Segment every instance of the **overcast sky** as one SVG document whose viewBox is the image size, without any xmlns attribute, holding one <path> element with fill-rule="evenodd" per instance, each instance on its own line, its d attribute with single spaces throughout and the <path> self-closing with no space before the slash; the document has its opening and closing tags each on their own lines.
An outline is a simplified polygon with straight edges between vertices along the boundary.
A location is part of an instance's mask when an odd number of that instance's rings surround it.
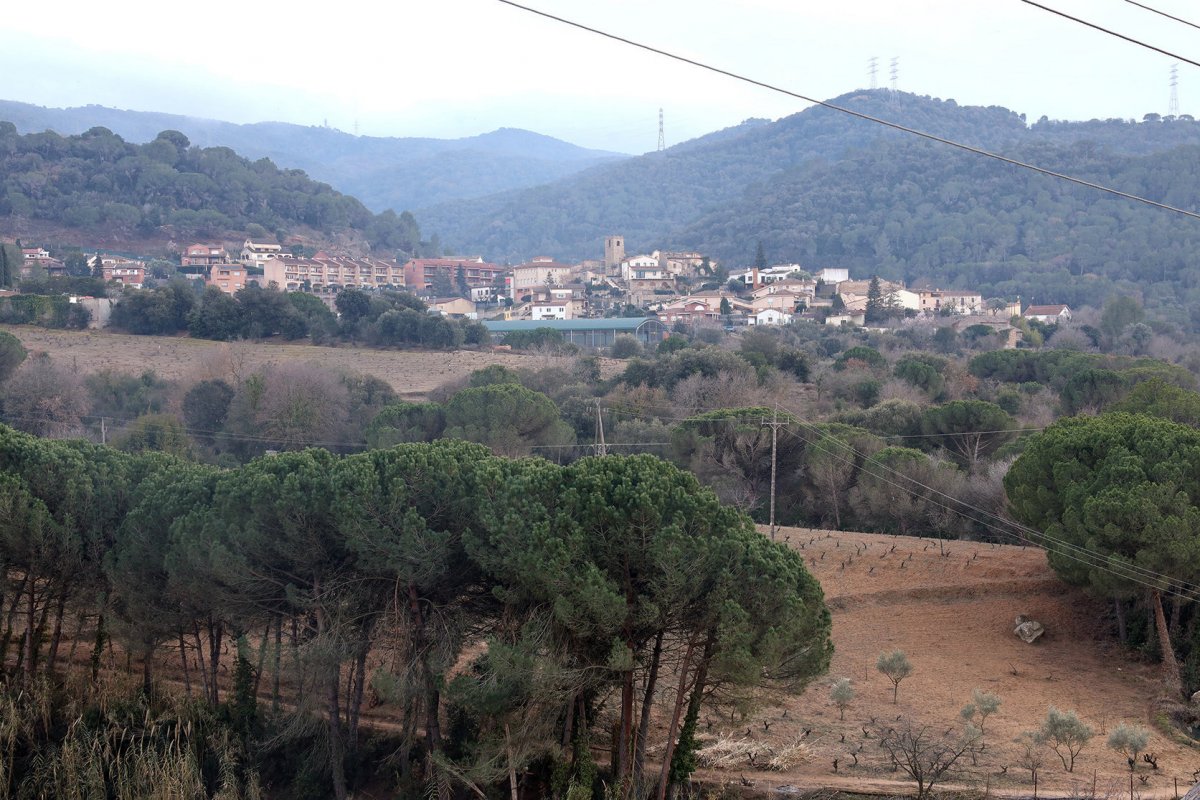
<svg viewBox="0 0 1200 800">
<path fill-rule="evenodd" d="M 207 0 L 203 3 L 61 1 L 8 3 L 0 27 L 0 98 L 57 107 L 93 104 L 245 122 L 272 120 L 333 127 L 369 135 L 460 137 L 509 126 L 530 129 L 590 147 L 634 153 L 655 149 L 659 107 L 663 107 L 668 145 L 754 117 L 779 118 L 803 109 L 800 102 L 584 33 L 490 0 L 349 0 L 320 6 L 270 0 Z M 526 0 L 528 5 L 816 97 L 828 98 L 869 85 L 868 58 L 879 58 L 878 85 L 888 86 L 891 58 L 898 58 L 900 89 L 970 104 L 1003 105 L 1035 120 L 1044 114 L 1054 119 L 1131 118 L 1168 111 L 1170 59 L 1013 0 Z M 1118 0 L 1039 0 L 1047 4 L 1200 62 L 1200 31 Z M 1179 64 L 1180 111 L 1200 117 L 1200 68 Z M 1200 24 L 1200 7 L 1183 0 L 1143 0 L 1146 4 Z"/>
</svg>

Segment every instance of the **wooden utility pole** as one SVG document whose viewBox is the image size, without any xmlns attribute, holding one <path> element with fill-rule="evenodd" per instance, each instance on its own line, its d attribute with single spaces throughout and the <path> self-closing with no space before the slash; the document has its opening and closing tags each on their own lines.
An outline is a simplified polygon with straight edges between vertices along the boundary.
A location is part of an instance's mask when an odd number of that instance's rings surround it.
<svg viewBox="0 0 1200 800">
<path fill-rule="evenodd" d="M 776 537 L 775 512 L 777 464 L 777 440 L 778 428 L 785 424 L 778 421 L 778 404 L 776 403 L 771 422 L 762 421 L 761 425 L 770 427 L 772 431 L 771 437 L 771 467 L 769 513 L 770 537 L 773 542 Z"/>
<path fill-rule="evenodd" d="M 595 455 L 600 456 L 605 456 L 607 452 L 604 436 L 603 422 L 600 399 L 596 399 L 596 442 L 594 446 Z"/>
</svg>

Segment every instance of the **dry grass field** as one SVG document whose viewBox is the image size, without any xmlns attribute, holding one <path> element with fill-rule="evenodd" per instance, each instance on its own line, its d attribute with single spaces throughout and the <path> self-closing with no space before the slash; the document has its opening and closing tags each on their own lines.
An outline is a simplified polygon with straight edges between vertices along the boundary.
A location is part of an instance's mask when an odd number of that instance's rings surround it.
<svg viewBox="0 0 1200 800">
<path fill-rule="evenodd" d="M 405 398 L 421 398 L 442 384 L 465 377 L 473 371 L 495 363 L 517 369 L 537 369 L 559 361 L 553 357 L 498 351 L 463 351 L 448 352 L 375 349 L 345 345 L 336 347 L 276 342 L 219 342 L 183 337 L 137 336 L 99 331 L 59 331 L 27 326 L 0 325 L 0 329 L 15 335 L 31 353 L 44 353 L 85 373 L 109 369 L 136 374 L 149 369 L 166 379 L 179 380 L 229 374 L 273 363 L 292 362 L 311 363 L 330 368 L 374 375 L 385 381 Z M 620 362 L 603 358 L 600 369 L 607 378 L 621 369 Z"/>
<path fill-rule="evenodd" d="M 832 613 L 835 654 L 829 675 L 780 707 L 764 707 L 745 721 L 716 720 L 708 736 L 751 740 L 758 749 L 781 750 L 800 739 L 802 763 L 782 773 L 756 769 L 745 764 L 704 774 L 741 788 L 743 778 L 755 785 L 749 794 L 824 788 L 878 792 L 911 791 L 912 783 L 901 783 L 875 740 L 863 736 L 873 724 L 928 724 L 940 732 L 961 725 L 957 716 L 975 688 L 999 694 L 1003 706 L 985 725 L 985 751 L 957 782 L 960 787 L 1012 796 L 1033 796 L 1029 771 L 1019 768 L 1016 737 L 1039 726 L 1050 705 L 1073 710 L 1097 732 L 1068 774 L 1052 752 L 1039 772 L 1039 795 L 1088 796 L 1095 780 L 1097 797 L 1129 797 L 1129 772 L 1124 757 L 1105 746 L 1106 735 L 1121 721 L 1151 730 L 1150 751 L 1158 755 L 1158 771 L 1140 763 L 1134 783 L 1134 798 L 1173 797 L 1176 778 L 1182 794 L 1193 782 L 1193 771 L 1200 767 L 1200 751 L 1170 741 L 1151 726 L 1150 709 L 1158 694 L 1158 668 L 1125 654 L 1103 631 L 1103 609 L 1091 598 L 1058 582 L 1039 549 L 963 542 L 947 542 L 944 556 L 936 540 L 785 528 L 778 535 L 803 554 L 822 584 Z M 892 684 L 874 668 L 879 653 L 897 648 L 904 649 L 915 671 L 900 684 L 898 704 L 892 704 Z M 829 696 L 829 684 L 838 677 L 851 677 L 857 696 L 841 722 Z M 1023 613 L 1044 623 L 1048 632 L 1033 645 L 1026 644 L 1013 634 L 1013 619 Z"/>
</svg>

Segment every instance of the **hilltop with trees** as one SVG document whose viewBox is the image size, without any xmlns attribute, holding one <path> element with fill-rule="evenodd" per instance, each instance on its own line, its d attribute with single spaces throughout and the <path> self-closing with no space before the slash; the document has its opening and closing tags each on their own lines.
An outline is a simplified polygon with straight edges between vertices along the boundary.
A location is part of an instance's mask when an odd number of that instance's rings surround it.
<svg viewBox="0 0 1200 800">
<path fill-rule="evenodd" d="M 288 234 L 306 234 L 316 240 L 342 240 L 345 244 L 388 254 L 415 254 L 421 250 L 420 231 L 412 214 L 389 211 L 375 215 L 357 200 L 313 180 L 300 170 L 282 170 L 265 157 L 253 162 L 224 147 L 198 148 L 179 131 L 164 131 L 146 145 L 131 144 L 104 127 L 94 127 L 81 134 L 63 137 L 51 131 L 21 135 L 10 122 L 0 122 L 0 218 L 4 234 L 19 236 L 27 223 L 93 242 L 154 241 L 233 238 L 250 232 L 284 241 Z"/>
<path fill-rule="evenodd" d="M 1146 306 L 1191 326 L 1191 253 L 1200 230 L 1195 221 L 927 142 L 819 106 L 774 122 L 756 120 L 655 153 L 596 168 L 549 185 L 418 211 L 423 225 L 450 245 L 518 259 L 543 250 L 571 258 L 594 257 L 605 234 L 617 229 L 641 248 L 695 249 L 728 264 L 752 264 L 758 242 L 773 262 L 850 268 L 853 273 L 980 290 L 986 295 L 1099 306 L 1114 292 L 1142 295 Z M 998 107 L 961 106 L 952 101 L 881 90 L 855 92 L 830 101 L 852 109 L 1184 208 L 1198 208 L 1196 169 L 1200 124 L 1190 118 L 1149 115 L 1145 121 L 1109 120 L 1078 123 L 1041 120 L 1029 126 L 1020 114 Z"/>
<path fill-rule="evenodd" d="M 12 122 L 22 134 L 51 130 L 65 136 L 79 134 L 98 126 L 110 129 L 131 143 L 152 142 L 161 130 L 182 131 L 195 145 L 204 148 L 227 147 L 253 160 L 266 158 L 286 169 L 301 169 L 314 178 L 357 198 L 375 211 L 410 209 L 443 202 L 452 202 L 550 182 L 600 164 L 621 160 L 622 154 L 584 148 L 529 131 L 507 128 L 461 139 L 361 136 L 331 128 L 274 122 L 239 124 L 164 113 L 130 111 L 94 105 L 74 108 L 49 108 L 0 99 L 0 119 Z"/>
</svg>

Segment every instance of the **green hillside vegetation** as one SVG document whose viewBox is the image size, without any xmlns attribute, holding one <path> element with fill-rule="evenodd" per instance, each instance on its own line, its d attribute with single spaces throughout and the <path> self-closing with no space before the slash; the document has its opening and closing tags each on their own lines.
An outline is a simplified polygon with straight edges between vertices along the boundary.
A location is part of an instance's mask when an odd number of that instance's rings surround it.
<svg viewBox="0 0 1200 800">
<path fill-rule="evenodd" d="M 594 257 L 605 235 L 620 230 L 631 246 L 645 247 L 670 240 L 669 234 L 704 213 L 719 209 L 741 197 L 747 187 L 811 159 L 838 160 L 850 150 L 899 135 L 822 108 L 816 108 L 768 124 L 756 119 L 658 152 L 593 169 L 553 184 L 477 200 L 421 210 L 420 215 L 429 230 L 436 230 L 445 242 L 467 249 L 481 249 L 496 257 L 522 259 L 537 251 L 569 258 Z M 897 108 L 885 92 L 837 99 L 865 112 L 898 117 L 987 147 L 1019 135 L 1024 126 L 1018 115 L 1001 108 L 961 108 L 951 103 L 936 103 L 909 95 L 899 95 Z"/>
<path fill-rule="evenodd" d="M 266 122 L 245 125 L 162 113 L 129 111 L 94 105 L 61 109 L 0 100 L 0 120 L 12 121 L 22 134 L 52 130 L 63 135 L 78 134 L 100 125 L 133 142 L 151 142 L 161 130 L 180 130 L 199 147 L 228 147 L 252 159 L 267 158 L 285 168 L 301 169 L 311 176 L 357 198 L 375 211 L 410 209 L 445 202 L 479 197 L 554 181 L 592 166 L 625 158 L 621 154 L 582 148 L 557 139 L 524 130 L 507 128 L 460 139 L 356 136 L 333 128 Z"/>
<path fill-rule="evenodd" d="M 845 266 L 854 274 L 977 289 L 986 297 L 1022 297 L 1024 301 L 1100 306 L 1113 294 L 1140 295 L 1154 315 L 1196 327 L 1198 273 L 1194 256 L 1200 238 L 1199 221 L 924 142 L 883 142 L 836 163 L 812 162 L 749 190 L 741 200 L 694 223 L 679 237 L 706 252 L 733 259 L 752 241 L 761 240 L 767 251 L 812 264 Z M 1027 144 L 1011 154 L 1043 166 L 1185 208 L 1200 208 L 1200 146 L 1189 145 L 1146 156 L 1119 156 L 1085 144 L 1061 145 Z"/>
<path fill-rule="evenodd" d="M 631 249 L 684 248 L 702 251 L 732 266 L 750 263 L 759 241 L 772 261 L 851 267 L 855 272 L 951 286 L 973 285 L 988 294 L 1045 302 L 1101 305 L 1109 292 L 1147 289 L 1146 307 L 1174 306 L 1168 313 L 1181 320 L 1192 303 L 1177 290 L 1191 285 L 1186 254 L 1194 249 L 1197 224 L 1165 213 L 1013 168 L 816 107 L 769 124 L 758 120 L 659 152 L 593 169 L 551 185 L 420 211 L 422 222 L 450 246 L 518 260 L 540 251 L 566 258 L 596 257 L 605 234 L 622 231 Z M 883 90 L 842 96 L 833 101 L 850 108 L 1183 207 L 1196 208 L 1195 174 L 1200 125 L 1189 117 L 1071 123 L 1043 120 L 1029 126 L 1019 114 L 997 107 L 975 107 Z"/>
<path fill-rule="evenodd" d="M 104 128 L 93 128 L 80 135 L 64 137 L 52 132 L 19 135 L 12 123 L 0 122 L 0 216 L 44 221 L 72 229 L 86 236 L 191 239 L 216 238 L 257 225 L 280 237 L 292 231 L 310 230 L 320 235 L 349 234 L 383 253 L 415 253 L 420 245 L 420 231 L 411 214 L 372 214 L 361 202 L 313 180 L 300 170 L 282 170 L 266 158 L 252 162 L 227 148 L 197 148 L 178 131 L 164 131 L 146 145 L 131 144 Z"/>
</svg>

